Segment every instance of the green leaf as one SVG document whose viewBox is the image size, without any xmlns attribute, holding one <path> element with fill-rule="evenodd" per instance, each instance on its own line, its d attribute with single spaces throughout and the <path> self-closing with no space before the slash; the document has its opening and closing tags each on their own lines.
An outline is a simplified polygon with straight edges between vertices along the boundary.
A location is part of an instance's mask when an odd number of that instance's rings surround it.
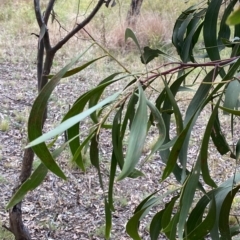
<svg viewBox="0 0 240 240">
<path fill-rule="evenodd" d="M 177 138 L 177 139 L 171 151 L 162 176 L 162 181 L 166 179 L 171 173 L 174 169 L 177 164 L 176 164 L 178 156 L 183 144 L 189 129 L 193 127 L 192 125 L 195 121 L 200 112 L 200 111 L 198 108 L 196 112 L 192 117 L 184 129 Z"/>
<path fill-rule="evenodd" d="M 31 175 L 20 187 L 10 200 L 6 208 L 7 209 L 9 209 L 14 206 L 22 200 L 27 193 L 28 192 L 38 187 L 43 181 L 47 174 L 48 170 L 46 166 L 42 163 L 41 163 Z"/>
<path fill-rule="evenodd" d="M 222 93 L 219 98 L 217 103 L 210 117 L 204 133 L 200 150 L 199 158 L 201 159 L 201 167 L 203 179 L 207 185 L 214 187 L 218 187 L 217 186 L 210 176 L 209 172 L 207 158 L 208 160 L 208 147 L 211 134 L 216 117 L 218 113 L 218 109 L 220 102 L 222 98 L 223 93 Z"/>
<path fill-rule="evenodd" d="M 233 115 L 240 116 L 240 111 L 231 109 L 224 107 L 220 106 L 218 107 L 226 112 L 233 114 Z"/>
<path fill-rule="evenodd" d="M 186 36 L 183 42 L 181 51 L 180 56 L 183 62 L 187 62 L 191 59 L 193 60 L 192 54 L 194 44 L 193 46 L 192 42 L 193 44 L 193 37 L 196 37 L 195 32 L 197 31 L 201 17 L 206 11 L 206 9 L 204 9 L 199 12 L 194 14 L 193 17 L 188 25 L 187 32 Z"/>
<path fill-rule="evenodd" d="M 83 64 L 82 66 L 75 68 L 72 69 L 68 71 L 64 74 L 62 78 L 70 77 L 70 76 L 74 75 L 79 72 L 81 71 L 96 61 L 105 57 L 107 56 L 105 55 L 106 56 L 102 56 L 86 63 L 87 64 Z M 49 75 L 46 77 L 51 78 L 55 75 Z"/>
<path fill-rule="evenodd" d="M 123 140 L 120 133 L 121 125 L 121 120 L 123 108 L 123 106 L 122 105 L 115 115 L 113 122 L 112 135 L 113 152 L 116 159 L 121 170 L 123 168 L 124 162 L 123 149 L 122 142 Z"/>
<path fill-rule="evenodd" d="M 139 101 L 135 116 L 134 117 L 130 133 L 129 141 L 127 150 L 126 157 L 123 168 L 120 174 L 117 179 L 118 181 L 123 179 L 129 175 L 134 169 L 140 158 L 144 144 L 147 131 L 147 123 L 148 119 L 147 112 L 147 107 L 146 98 L 142 88 L 140 84 L 139 87 Z"/>
<path fill-rule="evenodd" d="M 175 99 L 173 94 L 169 88 L 167 83 L 166 82 L 165 80 L 164 83 L 166 91 L 169 101 L 170 101 L 173 108 L 174 115 L 176 120 L 177 134 L 178 135 L 182 132 L 183 128 L 183 124 L 182 115 Z"/>
<path fill-rule="evenodd" d="M 98 89 L 98 87 L 101 87 L 97 92 L 90 91 L 92 92 L 91 96 L 89 100 L 89 108 L 90 108 L 96 105 L 98 102 L 102 94 L 105 89 L 105 88 L 102 87 L 101 86 L 112 83 L 112 80 L 120 73 L 117 73 L 113 74 L 109 76 L 99 83 L 97 87 L 95 88 Z M 95 110 L 95 112 L 91 114 L 91 119 L 92 119 L 94 123 L 98 123 L 98 118 L 96 112 Z"/>
<path fill-rule="evenodd" d="M 218 112 L 215 118 L 214 124 L 211 131 L 211 137 L 214 144 L 220 154 L 223 155 L 230 151 L 231 151 L 231 149 L 227 142 L 225 137 L 222 132 L 218 115 Z M 218 107 L 221 108 L 221 106 Z"/>
<path fill-rule="evenodd" d="M 142 56 L 141 57 L 141 62 L 144 64 L 146 64 L 153 60 L 155 58 L 159 56 L 160 55 L 164 55 L 169 56 L 169 55 L 158 49 L 153 49 L 147 46 L 145 47 L 144 47 Z"/>
<path fill-rule="evenodd" d="M 217 33 L 217 27 L 218 15 L 222 2 L 222 0 L 217 0 L 219 1 L 210 1 L 209 5 L 208 6 L 204 21 L 203 32 L 204 41 L 207 52 L 209 57 L 212 61 L 221 59 L 220 58 L 219 49 L 218 50 Z"/>
<path fill-rule="evenodd" d="M 186 115 L 184 121 L 184 125 L 188 124 L 191 118 L 192 120 L 191 125 L 189 125 L 189 129 L 184 138 L 182 141 L 183 141 L 180 151 L 179 155 L 179 159 L 182 166 L 182 174 L 181 179 L 183 182 L 186 177 L 186 170 L 188 155 L 188 147 L 192 128 L 202 109 L 205 106 L 206 102 L 206 98 L 208 97 L 210 89 L 212 88 L 211 84 L 204 84 L 207 82 L 211 83 L 217 76 L 217 73 L 213 70 L 206 75 L 191 101 L 187 108 Z M 193 118 L 192 118 L 194 114 L 195 114 L 194 120 Z"/>
<path fill-rule="evenodd" d="M 229 26 L 226 23 L 226 21 L 229 16 L 233 10 L 235 5 L 236 4 L 238 0 L 233 0 L 231 1 L 230 1 L 226 8 L 225 7 L 224 13 L 221 19 L 220 27 L 218 35 L 219 50 L 220 50 L 224 49 L 226 45 L 224 44 L 223 46 L 223 42 L 222 39 L 229 39 L 231 35 L 231 31 Z M 238 35 L 233 35 L 236 36 Z"/>
<path fill-rule="evenodd" d="M 112 215 L 111 208 L 109 204 L 105 198 L 105 215 L 106 223 L 105 232 L 105 236 L 107 240 L 110 239 L 112 224 Z"/>
<path fill-rule="evenodd" d="M 85 171 L 85 168 L 84 163 L 82 157 L 82 150 L 86 145 L 92 137 L 92 136 L 94 133 L 94 131 L 92 131 L 83 142 L 78 148 L 74 155 L 72 159 L 72 162 L 75 162 L 79 168 L 83 171 Z"/>
<path fill-rule="evenodd" d="M 157 240 L 159 235 L 162 228 L 161 221 L 162 223 L 163 212 L 164 214 L 165 209 L 162 210 L 156 214 L 155 215 L 152 219 L 150 226 L 150 234 L 151 240 Z"/>
<path fill-rule="evenodd" d="M 188 240 L 203 239 L 210 231 L 214 225 L 215 224 L 216 212 L 216 205 L 215 198 L 213 197 L 210 209 L 207 215 L 203 221 L 191 232 L 184 238 L 184 240 Z"/>
<path fill-rule="evenodd" d="M 127 126 L 129 123 L 129 128 L 131 129 L 132 124 L 135 114 L 135 107 L 138 101 L 138 97 L 137 94 L 133 94 L 130 98 L 130 100 L 129 100 L 125 115 L 124 119 L 122 124 L 121 133 L 120 135 L 123 140 L 123 136 L 124 137 Z"/>
<path fill-rule="evenodd" d="M 170 230 L 171 228 L 170 234 L 167 235 L 169 235 L 169 239 L 171 240 L 175 240 L 176 238 L 177 229 L 177 225 L 179 220 L 180 212 L 178 211 L 173 217 L 171 221 L 168 226 L 169 226 Z"/>
<path fill-rule="evenodd" d="M 191 206 L 193 202 L 194 195 L 196 190 L 200 174 L 200 159 L 198 159 L 190 175 L 187 179 L 185 183 L 181 194 L 180 201 L 180 213 L 178 227 L 178 233 L 179 239 L 183 239 L 183 233 L 187 217 Z"/>
<path fill-rule="evenodd" d="M 112 153 L 111 164 L 110 171 L 109 182 L 108 193 L 108 197 L 109 207 L 110 207 L 112 211 L 114 211 L 113 198 L 113 193 L 114 181 L 116 173 L 117 165 L 117 160 L 115 155 L 113 151 Z"/>
<path fill-rule="evenodd" d="M 187 27 L 192 18 L 195 11 L 196 10 L 194 6 L 191 6 L 191 7 L 184 11 L 179 17 L 175 23 L 173 32 L 172 39 L 173 44 L 176 48 L 179 55 L 181 54 L 182 50 L 182 49 L 184 38 L 185 33 L 186 35 Z"/>
<path fill-rule="evenodd" d="M 68 119 L 52 130 L 44 134 L 28 144 L 26 147 L 26 148 L 34 146 L 45 141 L 62 133 L 72 126 L 81 121 L 90 115 L 90 114 L 108 104 L 114 101 L 119 96 L 120 92 L 118 92 L 108 97 L 104 100 L 98 103 L 98 104 L 91 108 L 73 117 Z"/>
<path fill-rule="evenodd" d="M 137 39 L 137 38 L 134 33 L 130 28 L 127 28 L 125 32 L 125 40 L 126 42 L 128 38 L 130 38 L 134 41 L 138 48 L 140 53 L 141 53 L 141 48 Z"/>
<path fill-rule="evenodd" d="M 126 229 L 126 230 L 129 236 L 133 238 L 135 240 L 141 240 L 140 235 L 139 237 L 138 230 L 139 222 L 142 216 L 146 214 L 146 211 L 149 211 L 152 206 L 156 204 L 159 199 L 157 198 L 149 198 L 148 201 L 146 201 L 141 210 L 137 211 L 134 215 L 134 216 L 130 218 L 131 219 L 127 222 Z"/>
<path fill-rule="evenodd" d="M 166 204 L 164 213 L 163 214 L 161 225 L 163 230 L 162 231 L 166 233 L 167 232 L 169 232 L 165 229 L 165 227 L 166 229 L 169 224 L 170 223 L 172 214 L 173 208 L 175 204 L 175 203 L 179 197 L 179 195 L 178 195 L 174 197 L 173 197 L 169 203 L 167 204 Z"/>
<path fill-rule="evenodd" d="M 231 14 L 227 19 L 226 23 L 229 25 L 236 25 L 240 23 L 240 7 L 233 12 Z"/>
<path fill-rule="evenodd" d="M 159 131 L 158 138 L 156 142 L 153 147 L 152 146 L 151 152 L 148 156 L 145 161 L 147 161 L 155 152 L 159 150 L 159 149 L 162 145 L 165 139 L 166 135 L 166 130 L 164 122 L 160 113 L 156 107 L 151 102 L 147 100 L 147 104 L 151 111 L 152 115 L 154 119 L 154 123 L 157 127 Z"/>
<path fill-rule="evenodd" d="M 236 80 L 232 81 L 228 84 L 225 95 L 225 99 L 224 102 L 223 107 L 232 109 L 236 109 L 237 107 L 238 100 L 240 91 L 240 85 L 239 80 Z M 224 112 L 225 114 L 227 113 L 225 112 Z"/>
<path fill-rule="evenodd" d="M 174 140 L 170 141 L 170 135 L 169 137 L 170 128 L 171 116 L 167 111 L 172 108 L 172 104 L 170 100 L 166 94 L 166 92 L 165 87 L 164 89 L 157 99 L 156 102 L 156 107 L 160 110 L 162 103 L 163 105 L 162 111 L 161 109 L 163 119 L 165 124 L 166 130 L 165 144 L 160 147 L 160 152 L 161 158 L 164 163 L 167 163 L 169 156 L 169 152 L 170 154 L 169 148 L 173 146 L 173 142 L 175 145 L 176 140 Z M 177 78 L 170 87 L 170 91 L 174 97 L 177 93 L 181 84 L 183 83 L 186 78 L 192 71 L 189 71 L 189 72 Z M 177 181 L 181 182 L 182 169 L 177 165 L 174 166 L 173 172 L 177 180 Z"/>
<path fill-rule="evenodd" d="M 219 229 L 222 239 L 230 240 L 232 239 L 231 234 L 229 223 L 229 217 L 232 203 L 234 198 L 240 187 L 240 186 L 238 186 L 228 193 L 224 200 L 222 204 L 221 209 L 219 216 Z"/>
</svg>

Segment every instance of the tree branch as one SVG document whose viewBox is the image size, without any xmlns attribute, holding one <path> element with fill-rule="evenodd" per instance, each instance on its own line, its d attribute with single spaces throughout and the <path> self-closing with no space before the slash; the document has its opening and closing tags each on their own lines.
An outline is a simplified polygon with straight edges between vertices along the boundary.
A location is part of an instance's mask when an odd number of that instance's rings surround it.
<svg viewBox="0 0 240 240">
<path fill-rule="evenodd" d="M 58 50 L 72 37 L 80 30 L 86 26 L 92 19 L 94 17 L 101 7 L 105 2 L 105 0 L 99 0 L 97 4 L 93 10 L 88 17 L 79 24 L 60 41 L 52 48 L 53 52 L 56 52 Z"/>
<path fill-rule="evenodd" d="M 52 10 L 55 3 L 55 0 L 50 0 L 45 12 L 44 17 L 44 22 L 47 26 L 48 20 Z"/>
<path fill-rule="evenodd" d="M 40 7 L 39 0 L 34 0 L 34 10 L 37 22 L 38 22 L 39 28 L 41 28 L 42 24 L 42 16 Z"/>
</svg>

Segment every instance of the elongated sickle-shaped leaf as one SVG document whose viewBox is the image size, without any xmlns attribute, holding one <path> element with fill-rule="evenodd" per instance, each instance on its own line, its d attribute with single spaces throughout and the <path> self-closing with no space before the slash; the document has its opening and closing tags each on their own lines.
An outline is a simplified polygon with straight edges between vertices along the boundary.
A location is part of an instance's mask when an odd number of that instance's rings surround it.
<svg viewBox="0 0 240 240">
<path fill-rule="evenodd" d="M 26 180 L 17 191 L 13 196 L 9 202 L 6 208 L 7 209 L 11 208 L 12 207 L 21 201 L 27 193 L 28 192 L 38 187 L 43 181 L 47 174 L 48 170 L 46 166 L 42 163 L 41 163 L 32 174 L 31 177 Z"/>
<path fill-rule="evenodd" d="M 228 193 L 232 191 L 232 186 L 233 178 L 230 178 L 219 186 L 218 188 L 212 190 L 203 196 L 198 202 L 192 211 L 188 219 L 187 225 L 187 229 L 189 233 L 193 232 L 193 230 L 197 228 L 198 225 L 202 223 L 202 220 L 205 209 L 211 200 L 215 198 L 216 202 L 216 215 L 214 227 L 211 230 L 210 228 L 211 232 L 212 239 L 219 239 L 218 228 L 218 222 L 219 216 L 222 206 L 222 204 Z M 236 184 L 238 184 L 240 180 L 240 173 L 236 174 L 235 179 Z"/>
<path fill-rule="evenodd" d="M 217 28 L 218 14 L 220 9 L 221 3 L 222 5 L 222 0 L 217 0 L 219 1 L 211 1 L 209 4 L 205 17 L 204 21 L 203 34 L 205 46 L 209 57 L 212 61 L 215 60 L 219 60 L 220 58 L 217 39 Z"/>
<path fill-rule="evenodd" d="M 130 130 L 132 125 L 132 124 L 135 114 L 135 107 L 138 101 L 138 96 L 135 94 L 133 94 L 130 98 L 130 100 L 129 100 L 125 116 L 122 124 L 121 133 L 120 135 L 122 140 L 123 140 L 128 123 L 129 125 Z"/>
<path fill-rule="evenodd" d="M 93 133 L 94 135 L 94 130 L 93 132 L 88 135 L 88 136 L 79 147 L 75 153 L 72 159 L 72 162 L 75 162 L 82 171 L 85 171 L 85 168 L 84 163 L 82 157 L 82 150 L 86 145 L 92 137 Z"/>
<path fill-rule="evenodd" d="M 220 154 L 223 155 L 230 151 L 231 151 L 231 149 L 227 142 L 225 137 L 222 132 L 218 115 L 218 112 L 215 118 L 214 124 L 212 128 L 211 135 L 212 140 L 215 146 Z M 221 106 L 218 107 L 221 108 Z"/>
<path fill-rule="evenodd" d="M 141 48 L 137 39 L 137 38 L 134 33 L 130 28 L 127 28 L 125 32 L 125 41 L 129 38 L 130 38 L 134 41 L 138 48 L 140 53 L 141 53 Z"/>
<path fill-rule="evenodd" d="M 121 117 L 123 109 L 123 106 L 121 106 L 119 110 L 117 112 L 115 116 L 113 121 L 112 136 L 113 152 L 114 156 L 116 159 L 121 170 L 123 168 L 124 162 L 123 149 L 122 144 L 122 140 L 120 132 L 121 124 Z"/>
<path fill-rule="evenodd" d="M 110 96 L 93 107 L 71 118 L 61 123 L 59 126 L 52 130 L 47 133 L 44 134 L 40 137 L 29 143 L 27 147 L 31 147 L 43 142 L 62 133 L 72 126 L 81 121 L 90 115 L 90 114 L 108 104 L 114 101 L 119 96 L 120 92 L 118 92 Z"/>
<path fill-rule="evenodd" d="M 169 88 L 167 83 L 166 82 L 165 80 L 164 83 L 167 95 L 168 95 L 169 101 L 170 101 L 174 111 L 173 111 L 175 116 L 177 128 L 177 135 L 179 135 L 183 129 L 183 122 L 181 113 L 176 101 L 174 97 L 174 96 Z"/>
<path fill-rule="evenodd" d="M 193 54 L 193 39 L 194 35 L 196 37 L 195 33 L 198 28 L 201 17 L 205 14 L 206 10 L 207 9 L 204 9 L 199 12 L 194 14 L 192 19 L 188 25 L 186 37 L 182 45 L 182 48 L 180 56 L 183 62 L 188 62 L 189 60 L 193 60 L 192 54 Z"/>
<path fill-rule="evenodd" d="M 150 234 L 151 240 L 157 240 L 159 235 L 162 228 L 161 224 L 164 211 L 166 210 L 164 209 L 162 210 L 155 215 L 152 219 L 150 226 Z"/>
<path fill-rule="evenodd" d="M 110 207 L 112 211 L 114 211 L 113 200 L 113 190 L 115 175 L 116 175 L 117 163 L 119 164 L 121 169 L 124 163 L 124 160 L 122 148 L 122 142 L 120 136 L 121 120 L 123 108 L 124 105 L 120 107 L 115 116 L 113 121 L 112 134 L 112 140 L 113 148 L 111 160 L 110 174 L 109 179 L 108 197 L 109 207 Z"/>
<path fill-rule="evenodd" d="M 202 109 L 205 105 L 206 99 L 208 95 L 211 88 L 211 84 L 205 84 L 203 83 L 207 82 L 211 83 L 217 76 L 217 75 L 214 70 L 211 70 L 206 76 L 203 80 L 203 82 L 199 87 L 190 103 L 186 112 L 186 115 L 184 121 L 185 126 L 188 122 L 191 117 L 195 114 L 196 114 L 196 110 L 199 109 L 198 113 L 195 117 L 195 119 L 192 123 L 192 125 L 186 135 L 179 154 L 179 159 L 183 169 L 181 178 L 183 182 L 186 177 L 186 169 L 188 154 L 187 156 L 188 151 L 188 147 L 190 138 L 191 131 L 194 123 L 200 113 Z"/>
<path fill-rule="evenodd" d="M 102 87 L 101 89 L 100 87 L 98 91 L 94 93 L 93 91 L 89 91 L 92 93 L 90 98 L 89 101 L 89 108 L 90 108 L 96 105 L 98 102 L 105 88 Z M 102 81 L 100 82 L 96 88 L 97 90 L 98 88 L 98 87 L 106 85 L 107 83 L 111 84 L 113 79 L 115 79 L 113 78 L 119 74 L 120 73 L 116 73 L 114 74 L 113 74 L 106 78 Z M 94 123 L 97 123 L 98 121 L 96 112 L 95 112 L 91 114 L 91 117 Z"/>
<path fill-rule="evenodd" d="M 170 140 L 169 131 L 170 133 L 170 124 L 171 116 L 167 111 L 168 109 L 172 109 L 172 104 L 170 100 L 166 94 L 166 90 L 164 87 L 164 89 L 157 99 L 156 102 L 156 106 L 159 110 L 160 109 L 163 102 L 163 108 L 161 109 L 162 113 L 162 115 L 166 129 L 166 135 L 164 143 L 165 143 L 161 148 L 167 144 Z M 177 93 L 181 84 L 185 80 L 187 76 L 191 71 L 189 71 L 189 72 L 183 75 L 176 79 L 172 85 L 170 87 L 170 91 L 174 97 Z M 168 148 L 163 148 L 160 152 L 161 158 L 164 163 L 167 163 L 170 151 L 169 152 L 169 148 L 173 146 L 170 143 Z M 173 170 L 173 172 L 176 178 L 179 183 L 181 181 L 181 177 L 182 171 L 178 165 L 176 165 Z"/>
<path fill-rule="evenodd" d="M 200 109 L 196 111 L 195 115 L 190 119 L 188 123 L 184 129 L 178 137 L 172 149 L 168 158 L 167 164 L 164 170 L 162 177 L 162 181 L 166 179 L 171 173 L 174 169 L 177 164 L 176 164 L 179 153 L 184 142 L 186 136 L 188 132 L 193 126 L 192 126 L 193 124 L 196 120 L 200 112 Z"/>
<path fill-rule="evenodd" d="M 135 116 L 134 117 L 131 129 L 126 157 L 124 165 L 122 171 L 118 177 L 118 180 L 121 180 L 129 175 L 134 169 L 140 158 L 144 144 L 147 130 L 147 123 L 148 119 L 147 112 L 147 104 L 145 95 L 141 86 L 139 84 L 139 101 Z"/>
<path fill-rule="evenodd" d="M 31 110 L 28 123 L 28 134 L 29 140 L 30 142 L 42 135 L 42 120 L 44 115 L 48 100 L 52 92 L 62 77 L 78 60 L 82 55 L 80 55 L 74 59 L 67 65 L 47 83 L 40 93 L 38 97 L 36 99 Z M 66 179 L 65 175 L 59 167 L 54 160 L 45 143 L 43 143 L 36 146 L 31 145 L 32 149 L 49 170 L 56 174 L 58 176 L 64 179 Z M 26 146 L 30 148 L 30 145 Z M 37 144 L 40 143 L 39 141 Z"/>
<path fill-rule="evenodd" d="M 226 23 L 226 21 L 229 16 L 233 10 L 235 5 L 238 1 L 239 0 L 234 0 L 230 1 L 226 9 L 225 10 L 223 15 L 221 19 L 220 27 L 218 35 L 218 42 L 220 46 L 219 45 L 219 50 L 224 49 L 225 47 L 222 41 L 222 38 L 229 39 L 231 32 L 230 28 Z M 238 35 L 233 35 L 236 36 Z"/>
<path fill-rule="evenodd" d="M 174 197 L 173 197 L 169 203 L 167 204 L 166 204 L 164 213 L 163 214 L 161 225 L 162 225 L 163 232 L 167 233 L 169 232 L 167 228 L 171 221 L 172 213 L 175 203 L 179 197 L 179 195 L 178 195 Z"/>
<path fill-rule="evenodd" d="M 226 112 L 233 114 L 233 115 L 240 116 L 240 111 L 231 109 L 224 107 L 220 106 L 218 107 Z"/>
<path fill-rule="evenodd" d="M 105 216 L 106 222 L 105 233 L 105 237 L 107 240 L 110 239 L 112 224 L 112 215 L 111 208 L 109 204 L 106 199 L 105 197 L 104 201 L 105 199 Z"/>
<path fill-rule="evenodd" d="M 201 160 L 201 165 L 202 175 L 205 182 L 206 183 L 210 186 L 214 187 L 218 187 L 217 186 L 210 176 L 208 166 L 207 160 L 208 156 L 208 147 L 209 141 L 211 134 L 212 129 L 218 112 L 218 107 L 219 105 L 223 94 L 221 94 L 217 103 L 211 115 L 206 128 L 205 133 L 204 133 L 199 156 Z"/>
<path fill-rule="evenodd" d="M 193 6 L 189 8 L 181 14 L 175 23 L 175 24 L 172 37 L 172 41 L 177 50 L 178 54 L 180 55 L 182 51 L 182 48 L 184 36 L 187 30 L 187 27 L 193 16 L 193 14 L 196 9 Z"/>
<path fill-rule="evenodd" d="M 96 61 L 105 57 L 107 56 L 102 56 L 100 57 L 88 62 L 85 64 L 81 66 L 70 70 L 65 73 L 62 78 L 70 77 L 70 76 L 74 75 L 79 72 L 81 71 Z M 51 78 L 55 75 L 48 75 L 48 78 Z"/>
<path fill-rule="evenodd" d="M 162 145 L 165 139 L 166 135 L 166 130 L 164 122 L 160 113 L 156 107 L 151 102 L 147 100 L 147 104 L 151 111 L 152 115 L 154 119 L 154 122 L 158 128 L 159 132 L 158 139 L 154 145 L 151 150 L 151 152 L 145 161 L 151 157 Z"/>
<path fill-rule="evenodd" d="M 239 186 L 235 188 L 230 192 L 228 194 L 224 200 L 223 202 L 219 216 L 219 230 L 221 234 L 222 239 L 231 240 L 232 238 L 229 223 L 229 216 L 232 203 L 234 198 L 240 187 L 240 186 Z"/>
<path fill-rule="evenodd" d="M 209 232 L 212 228 L 215 222 L 216 214 L 216 202 L 214 197 L 213 197 L 210 209 L 207 215 L 203 221 L 191 232 L 184 238 L 184 240 L 188 240 L 203 239 Z"/>
<path fill-rule="evenodd" d="M 200 174 L 200 159 L 198 159 L 189 177 L 187 178 L 182 191 L 180 198 L 180 212 L 178 228 L 178 233 L 179 239 L 183 239 L 183 233 L 189 210 L 192 204 L 194 195 L 197 187 Z"/>
<path fill-rule="evenodd" d="M 96 132 L 92 138 L 90 148 L 90 159 L 93 166 L 97 169 L 98 173 L 99 180 L 100 186 L 104 193 L 104 188 L 100 166 L 99 157 L 99 147 L 98 143 L 99 141 L 99 137 Z M 105 235 L 106 239 L 109 239 L 112 225 L 112 218 L 111 207 L 105 196 L 104 195 L 105 211 L 106 224 L 105 231 Z"/>
</svg>

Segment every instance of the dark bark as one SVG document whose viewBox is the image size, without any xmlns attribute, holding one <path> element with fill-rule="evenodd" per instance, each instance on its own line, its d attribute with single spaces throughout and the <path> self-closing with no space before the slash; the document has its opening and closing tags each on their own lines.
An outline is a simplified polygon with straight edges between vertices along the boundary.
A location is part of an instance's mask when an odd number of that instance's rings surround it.
<svg viewBox="0 0 240 240">
<path fill-rule="evenodd" d="M 136 23 L 136 20 L 140 13 L 141 8 L 143 0 L 131 0 L 131 3 L 130 8 L 127 15 L 127 22 L 128 26 L 134 27 Z"/>
<path fill-rule="evenodd" d="M 53 47 L 51 47 L 50 39 L 47 27 L 45 33 L 42 39 L 39 39 L 37 58 L 37 71 L 38 93 L 47 84 L 48 80 L 47 75 L 51 74 L 50 73 L 54 57 L 57 51 L 72 37 L 80 30 L 84 28 L 92 19 L 96 14 L 101 7 L 105 2 L 105 0 L 99 0 L 95 7 L 88 17 L 79 24 L 61 40 Z M 13 208 L 9 210 L 9 222 L 10 228 L 4 227 L 14 234 L 16 240 L 31 240 L 31 237 L 27 229 L 24 225 L 22 219 L 22 213 L 21 206 L 22 202 L 20 202 L 13 207 Z M 34 154 L 33 149 L 29 148 L 24 150 L 24 154 L 21 171 L 18 182 L 17 187 L 14 188 L 13 193 L 14 194 L 25 180 L 30 177 L 32 169 L 32 165 L 34 158 Z M 43 17 L 40 7 L 40 0 L 33 0 L 36 19 L 40 30 L 43 24 L 47 26 L 48 20 L 54 5 L 55 0 L 50 0 Z M 42 120 L 42 127 L 47 117 L 47 109 L 45 109 L 45 113 Z M 46 54 L 44 62 L 44 50 Z"/>
</svg>

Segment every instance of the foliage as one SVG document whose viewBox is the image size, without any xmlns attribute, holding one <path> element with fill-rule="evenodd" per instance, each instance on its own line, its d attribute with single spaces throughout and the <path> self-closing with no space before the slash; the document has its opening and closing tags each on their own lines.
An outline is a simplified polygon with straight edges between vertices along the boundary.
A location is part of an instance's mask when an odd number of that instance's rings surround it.
<svg viewBox="0 0 240 240">
<path fill-rule="evenodd" d="M 239 116 L 240 111 L 238 111 L 240 86 L 238 78 L 238 70 L 240 65 L 239 52 L 239 42 L 230 39 L 240 37 L 240 29 L 237 24 L 233 29 L 226 25 L 226 20 L 232 12 L 237 0 L 228 1 L 223 9 L 223 1 L 212 1 L 202 2 L 187 9 L 180 15 L 175 24 L 172 39 L 181 60 L 167 63 L 154 69 L 150 68 L 150 62 L 160 55 L 167 55 L 161 49 L 156 50 L 146 47 L 142 50 L 135 35 L 130 29 L 126 30 L 125 38 L 131 38 L 137 45 L 141 53 L 137 61 L 143 61 L 143 73 L 132 73 L 124 66 L 117 62 L 123 68 L 123 72 L 117 72 L 103 79 L 98 85 L 79 97 L 65 116 L 59 126 L 49 132 L 42 135 L 41 128 L 41 117 L 36 118 L 36 113 L 42 115 L 53 90 L 57 84 L 64 75 L 70 75 L 82 70 L 99 59 L 94 60 L 78 68 L 71 69 L 81 56 L 77 57 L 52 78 L 41 92 L 34 103 L 29 119 L 28 130 L 28 135 L 31 142 L 27 147 L 32 147 L 34 151 L 42 162 L 23 186 L 11 200 L 7 207 L 10 208 L 30 190 L 42 182 L 48 169 L 60 177 L 65 178 L 63 171 L 57 164 L 55 160 L 56 152 L 51 153 L 45 142 L 49 139 L 67 131 L 68 143 L 74 160 L 81 169 L 85 169 L 82 154 L 83 147 L 89 147 L 91 163 L 98 171 L 100 185 L 106 194 L 104 196 L 106 221 L 105 236 L 109 240 L 112 224 L 112 213 L 114 209 L 113 193 L 114 183 L 128 177 L 133 178 L 145 175 L 138 168 L 139 164 L 146 163 L 149 155 L 142 162 L 141 157 L 147 135 L 152 125 L 160 132 L 156 143 L 152 146 L 150 155 L 160 154 L 162 162 L 166 164 L 161 178 L 163 182 L 173 173 L 181 187 L 160 195 L 158 191 L 151 194 L 138 205 L 132 217 L 127 223 L 126 230 L 130 237 L 137 240 L 141 238 L 138 232 L 138 227 L 142 218 L 146 216 L 153 207 L 160 204 L 165 196 L 171 197 L 162 209 L 155 213 L 150 224 L 150 239 L 158 239 L 160 232 L 170 239 L 202 239 L 209 235 L 213 239 L 230 239 L 239 232 L 239 224 L 229 225 L 229 218 L 232 202 L 240 187 L 240 174 L 235 172 L 232 177 L 220 184 L 213 180 L 209 164 L 208 150 L 211 138 L 217 150 L 222 155 L 229 153 L 237 161 L 240 155 L 240 141 L 233 148 L 222 133 L 219 117 L 222 110 L 229 114 Z M 112 152 L 108 192 L 103 184 L 99 158 L 99 137 L 102 130 L 111 128 L 112 136 Z M 189 141 L 193 128 L 201 113 L 209 104 L 213 109 L 207 120 L 203 135 L 199 143 L 198 157 L 193 161 L 188 158 Z M 187 106 L 185 115 L 181 112 L 175 96 L 182 90 L 190 90 L 185 86 L 185 82 L 190 82 L 191 90 L 195 89 L 194 95 Z M 88 117 L 92 120 L 92 125 L 85 139 L 80 138 L 79 122 Z M 119 81 L 127 83 L 122 91 L 106 97 L 106 88 Z M 157 81 L 162 81 L 164 86 L 163 90 L 154 94 L 155 100 L 150 99 L 149 95 L 152 84 Z M 171 118 L 175 118 L 176 136 L 170 136 L 170 126 Z M 202 39 L 204 43 L 203 58 L 198 55 L 197 50 Z M 229 49 L 229 58 L 221 59 L 224 49 Z M 123 142 L 129 139 L 126 154 L 124 157 Z M 232 136 L 234 135 L 233 122 L 233 116 L 230 123 Z M 66 143 L 55 151 L 59 154 L 66 145 Z M 222 18 L 219 23 L 218 18 L 221 11 Z M 200 199 L 195 198 L 196 194 L 201 195 Z M 199 82 L 197 89 L 192 88 Z M 117 61 L 114 57 L 108 54 L 113 60 Z M 202 68 L 206 74 L 201 74 Z M 99 47 L 104 48 L 95 42 Z M 211 60 L 206 62 L 206 58 Z"/>
</svg>

